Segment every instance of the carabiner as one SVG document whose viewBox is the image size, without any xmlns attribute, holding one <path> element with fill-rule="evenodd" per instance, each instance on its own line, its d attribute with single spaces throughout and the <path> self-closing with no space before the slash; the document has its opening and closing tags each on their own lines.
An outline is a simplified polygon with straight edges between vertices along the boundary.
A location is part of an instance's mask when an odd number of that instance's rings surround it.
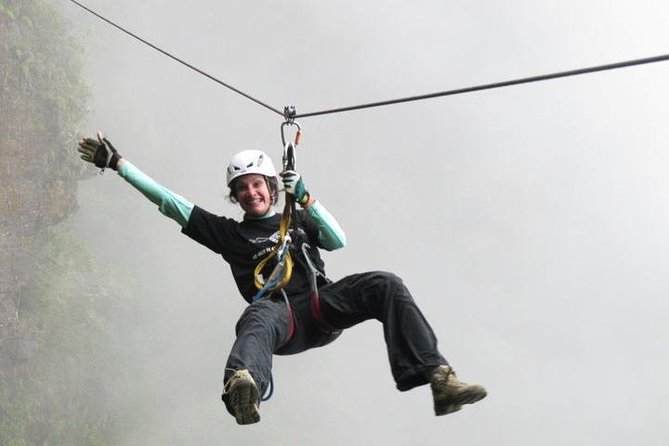
<svg viewBox="0 0 669 446">
<path fill-rule="evenodd" d="M 295 170 L 296 166 L 295 149 L 294 143 L 290 142 L 284 145 L 283 158 L 282 156 L 283 168 L 284 171 L 289 170 Z"/>
</svg>

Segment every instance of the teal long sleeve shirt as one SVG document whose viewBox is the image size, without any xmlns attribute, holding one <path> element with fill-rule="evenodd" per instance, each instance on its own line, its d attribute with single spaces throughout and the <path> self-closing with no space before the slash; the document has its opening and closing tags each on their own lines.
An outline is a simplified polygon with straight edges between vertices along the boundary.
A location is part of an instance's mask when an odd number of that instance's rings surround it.
<svg viewBox="0 0 669 446">
<path fill-rule="evenodd" d="M 175 193 L 158 183 L 127 160 L 124 160 L 118 171 L 118 175 L 133 186 L 152 202 L 157 205 L 162 214 L 177 222 L 182 228 L 187 226 L 194 204 L 180 195 Z M 321 248 L 328 250 L 340 249 L 346 245 L 346 235 L 332 214 L 317 200 L 313 205 L 307 208 L 308 215 L 316 222 L 319 229 L 319 243 Z"/>
</svg>

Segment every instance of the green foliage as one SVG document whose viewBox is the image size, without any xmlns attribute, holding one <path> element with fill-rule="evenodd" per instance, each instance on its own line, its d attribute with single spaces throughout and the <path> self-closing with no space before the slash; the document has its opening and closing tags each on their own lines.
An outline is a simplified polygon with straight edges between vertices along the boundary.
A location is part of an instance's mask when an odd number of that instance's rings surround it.
<svg viewBox="0 0 669 446">
<path fill-rule="evenodd" d="M 83 77 L 83 52 L 57 8 L 58 3 L 47 0 L 0 0 L 0 164 L 0 290 L 0 445 L 115 445 L 120 443 L 119 436 L 136 422 L 141 406 L 131 395 L 141 393 L 134 386 L 137 371 L 131 367 L 141 353 L 122 339 L 134 339 L 131 308 L 124 299 L 123 289 L 109 279 L 114 273 L 110 267 L 101 271 L 63 222 L 76 207 L 76 190 L 85 170 L 76 153 L 74 139 L 75 129 L 85 113 L 88 92 Z"/>
<path fill-rule="evenodd" d="M 68 30 L 69 25 L 49 0 L 3 0 L 0 17 L 0 30 L 4 38 L 1 50 L 3 60 L 0 89 L 0 95 L 10 106 L 17 106 L 20 99 L 24 103 L 26 108 L 39 109 L 40 117 L 45 118 L 45 122 L 39 124 L 37 119 L 30 119 L 35 128 L 49 128 L 60 133 L 68 128 L 61 124 L 74 124 L 81 118 L 87 94 L 81 75 L 82 69 L 82 50 Z M 33 99 L 29 104 L 26 99 Z"/>
<path fill-rule="evenodd" d="M 76 180 L 84 174 L 73 149 L 75 129 L 85 113 L 88 90 L 82 76 L 83 51 L 69 31 L 69 26 L 50 0 L 0 0 L 0 139 L 0 156 L 5 161 L 0 166 L 0 204 L 4 221 L 29 213 L 39 213 L 39 218 L 32 223 L 43 226 L 54 224 L 64 219 L 75 207 Z"/>
<path fill-rule="evenodd" d="M 0 384 L 0 444 L 80 444 L 93 445 L 116 444 L 117 425 L 130 423 L 127 417 L 133 413 L 129 407 L 130 401 L 124 401 L 116 396 L 119 392 L 128 394 L 132 380 L 132 371 L 127 369 L 127 354 L 133 349 L 121 343 L 118 333 L 130 311 L 104 272 L 100 272 L 82 245 L 72 237 L 67 227 L 42 231 L 35 242 L 43 248 L 37 252 L 33 279 L 20 293 L 17 307 L 19 322 L 11 356 L 5 359 L 11 361 L 11 370 Z"/>
</svg>

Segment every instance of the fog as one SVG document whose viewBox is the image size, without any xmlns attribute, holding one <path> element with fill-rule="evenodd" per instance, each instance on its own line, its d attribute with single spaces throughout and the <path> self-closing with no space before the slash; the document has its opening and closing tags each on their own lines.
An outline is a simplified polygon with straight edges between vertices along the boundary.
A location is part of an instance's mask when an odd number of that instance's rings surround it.
<svg viewBox="0 0 669 446">
<path fill-rule="evenodd" d="M 493 445 L 667 445 L 668 354 L 669 237 L 668 64 L 660 63 L 509 88 L 298 120 L 305 132 L 296 163 L 309 188 L 337 218 L 348 235 L 348 247 L 324 256 L 331 279 L 355 272 L 384 269 L 403 277 L 437 334 L 443 352 L 463 380 L 485 384 L 488 398 L 455 414 L 436 418 L 427 386 L 403 393 L 394 390 L 380 324 L 371 321 L 349 330 L 331 346 L 274 361 L 275 395 L 261 406 L 261 423 L 238 427 L 219 402 L 225 361 L 234 338 L 234 325 L 244 306 L 224 260 L 180 234 L 178 225 L 160 215 L 155 207 L 111 171 L 80 183 L 79 210 L 73 221 L 92 252 L 125 273 L 116 279 L 129 285 L 156 348 L 141 361 L 142 375 L 137 377 L 158 408 L 141 428 L 127 432 L 127 444 L 382 445 Z M 86 0 L 88 6 L 171 53 L 275 107 L 295 105 L 299 113 L 395 98 L 664 54 L 669 50 L 669 3 L 660 0 L 576 1 L 408 1 L 270 2 Z M 62 2 L 87 48 L 87 73 L 92 89 L 91 112 L 79 132 L 86 136 L 102 129 L 120 153 L 162 184 L 212 212 L 240 219 L 241 211 L 225 199 L 224 170 L 230 155 L 247 148 L 262 148 L 279 162 L 281 117 L 156 52 L 68 2 Z"/>
</svg>

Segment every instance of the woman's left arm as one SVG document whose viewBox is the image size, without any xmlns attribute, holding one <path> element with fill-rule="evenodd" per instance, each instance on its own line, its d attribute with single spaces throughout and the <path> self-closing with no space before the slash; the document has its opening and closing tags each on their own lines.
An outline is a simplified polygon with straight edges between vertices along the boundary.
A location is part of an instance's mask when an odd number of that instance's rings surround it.
<svg viewBox="0 0 669 446">
<path fill-rule="evenodd" d="M 311 218 L 316 222 L 318 229 L 318 240 L 320 247 L 329 251 L 343 248 L 346 244 L 346 235 L 337 221 L 334 217 L 319 201 L 310 196 L 309 202 L 303 206 Z"/>
</svg>

